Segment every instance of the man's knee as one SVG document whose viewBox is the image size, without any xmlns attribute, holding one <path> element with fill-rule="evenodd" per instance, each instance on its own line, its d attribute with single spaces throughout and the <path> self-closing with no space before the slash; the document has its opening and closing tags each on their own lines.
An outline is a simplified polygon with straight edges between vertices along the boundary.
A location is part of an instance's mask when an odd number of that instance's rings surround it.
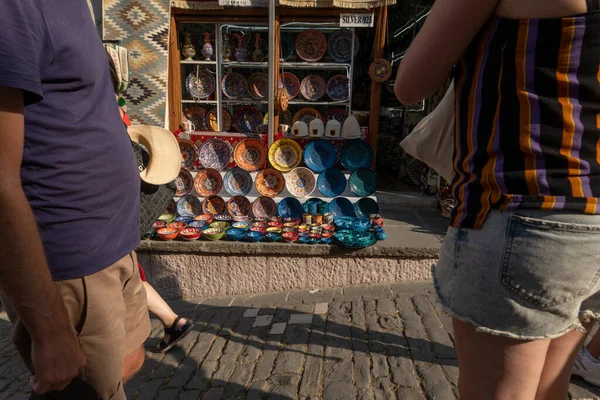
<svg viewBox="0 0 600 400">
<path fill-rule="evenodd" d="M 123 379 L 124 382 L 127 382 L 137 374 L 143 365 L 145 360 L 145 353 L 144 348 L 145 347 L 141 346 L 130 354 L 126 356 L 124 360 Z"/>
</svg>

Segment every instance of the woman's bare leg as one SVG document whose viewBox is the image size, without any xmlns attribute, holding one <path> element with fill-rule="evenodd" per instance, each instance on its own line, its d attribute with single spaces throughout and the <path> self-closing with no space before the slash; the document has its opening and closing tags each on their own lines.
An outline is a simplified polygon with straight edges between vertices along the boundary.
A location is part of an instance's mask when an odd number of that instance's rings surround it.
<svg viewBox="0 0 600 400">
<path fill-rule="evenodd" d="M 151 285 L 144 281 L 144 286 L 146 290 L 148 307 L 149 311 L 156 315 L 165 327 L 170 328 L 177 317 L 177 315 L 169 306 L 155 290 Z M 180 328 L 184 326 L 186 322 L 185 318 L 181 318 L 178 322 L 176 328 Z"/>
<path fill-rule="evenodd" d="M 586 347 L 591 356 L 595 358 L 596 360 L 600 360 L 600 330 L 598 330 Z M 593 323 L 591 323 L 590 322 L 588 332 L 593 327 Z"/>
</svg>

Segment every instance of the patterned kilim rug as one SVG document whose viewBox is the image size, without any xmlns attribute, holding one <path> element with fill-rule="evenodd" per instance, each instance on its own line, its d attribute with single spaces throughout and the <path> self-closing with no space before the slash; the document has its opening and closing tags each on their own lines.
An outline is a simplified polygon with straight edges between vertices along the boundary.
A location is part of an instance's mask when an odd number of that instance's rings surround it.
<svg viewBox="0 0 600 400">
<path fill-rule="evenodd" d="M 133 124 L 144 124 L 164 127 L 165 121 L 167 94 L 169 23 L 170 13 L 170 0 L 104 0 L 103 15 L 103 40 L 119 40 L 121 45 L 127 48 L 129 52 L 130 80 L 127 91 L 124 96 L 127 102 L 126 109 Z"/>
</svg>

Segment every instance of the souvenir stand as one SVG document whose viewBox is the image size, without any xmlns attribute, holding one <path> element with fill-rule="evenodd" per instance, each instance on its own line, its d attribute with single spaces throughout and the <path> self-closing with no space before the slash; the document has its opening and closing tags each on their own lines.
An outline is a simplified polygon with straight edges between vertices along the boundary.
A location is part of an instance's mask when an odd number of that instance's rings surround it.
<svg viewBox="0 0 600 400">
<path fill-rule="evenodd" d="M 264 2 L 257 7 L 226 7 L 213 2 L 189 1 L 173 2 L 170 34 L 169 67 L 169 121 L 171 130 L 177 132 L 182 152 L 182 170 L 177 180 L 178 192 L 170 210 L 155 226 L 159 229 L 177 217 L 170 227 L 175 229 L 192 228 L 189 232 L 181 230 L 179 237 L 194 239 L 198 235 L 210 240 L 222 238 L 328 244 L 333 241 L 351 247 L 365 247 L 385 238 L 376 198 L 377 177 L 371 168 L 374 163 L 379 102 L 375 81 L 371 89 L 370 114 L 353 112 L 352 101 L 356 55 L 360 46 L 374 47 L 373 56 L 377 56 L 385 41 L 386 6 L 372 10 L 346 9 L 329 7 L 320 9 L 279 5 L 270 9 Z M 374 27 L 376 43 L 360 43 L 354 27 L 340 27 L 346 14 Z M 160 236 L 166 240 L 175 236 L 164 230 Z M 299 0 L 286 0 L 292 4 Z"/>
</svg>

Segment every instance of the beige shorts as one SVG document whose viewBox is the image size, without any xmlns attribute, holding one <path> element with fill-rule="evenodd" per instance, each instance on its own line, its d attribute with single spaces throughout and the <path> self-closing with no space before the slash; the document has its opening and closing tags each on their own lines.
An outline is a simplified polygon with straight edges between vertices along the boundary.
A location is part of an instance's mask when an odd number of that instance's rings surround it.
<svg viewBox="0 0 600 400">
<path fill-rule="evenodd" d="M 133 252 L 101 272 L 82 278 L 57 282 L 72 325 L 77 332 L 79 342 L 86 356 L 87 362 L 82 378 L 95 387 L 102 399 L 126 400 L 122 382 L 124 358 L 142 346 L 149 335 L 151 328 L 147 306 L 146 292 L 140 277 L 136 255 Z M 14 325 L 19 321 L 11 306 L 3 301 L 7 313 Z"/>
</svg>

